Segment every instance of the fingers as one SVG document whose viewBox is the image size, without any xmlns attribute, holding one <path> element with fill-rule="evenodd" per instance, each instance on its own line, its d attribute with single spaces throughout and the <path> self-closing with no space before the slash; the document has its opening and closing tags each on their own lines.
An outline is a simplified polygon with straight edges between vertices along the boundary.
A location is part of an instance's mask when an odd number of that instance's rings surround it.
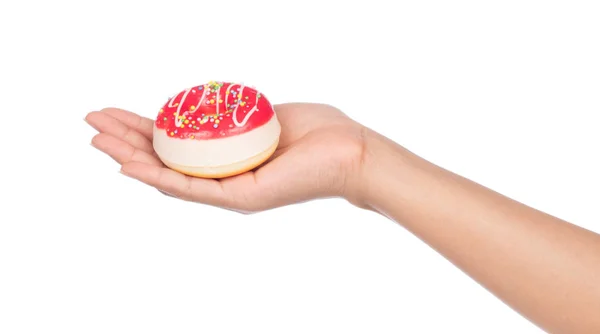
<svg viewBox="0 0 600 334">
<path fill-rule="evenodd" d="M 231 208 L 231 202 L 224 192 L 219 181 L 210 179 L 203 179 L 191 177 L 182 174 L 165 167 L 162 167 L 137 161 L 122 164 L 121 172 L 126 175 L 158 189 L 160 191 L 184 200 L 192 201 L 214 206 L 226 208 Z"/>
<path fill-rule="evenodd" d="M 100 112 L 111 116 L 116 119 L 120 121 L 127 126 L 135 130 L 145 136 L 148 140 L 152 141 L 154 121 L 150 119 L 136 114 L 132 112 L 121 109 L 115 108 L 106 108 L 100 111 Z"/>
<path fill-rule="evenodd" d="M 133 161 L 149 164 L 157 166 L 162 166 L 161 161 L 153 155 L 120 139 L 105 133 L 99 133 L 92 140 L 92 145 L 98 149 L 111 157 L 120 164 L 127 163 Z"/>
<path fill-rule="evenodd" d="M 132 127 L 104 112 L 92 112 L 87 115 L 86 120 L 89 124 L 101 133 L 105 133 L 122 140 L 129 144 L 150 154 L 155 154 L 150 140 Z"/>
<path fill-rule="evenodd" d="M 97 129 L 100 133 L 93 138 L 92 145 L 105 153 L 122 165 L 121 169 L 122 173 L 155 188 L 164 194 L 186 200 L 246 213 L 257 211 L 261 204 L 257 194 L 256 180 L 251 172 L 219 181 L 215 180 L 198 178 L 187 176 L 165 167 L 156 155 L 152 146 L 153 121 L 149 119 L 121 109 L 113 108 L 108 108 L 101 111 L 89 113 L 86 119 L 90 125 Z"/>
</svg>

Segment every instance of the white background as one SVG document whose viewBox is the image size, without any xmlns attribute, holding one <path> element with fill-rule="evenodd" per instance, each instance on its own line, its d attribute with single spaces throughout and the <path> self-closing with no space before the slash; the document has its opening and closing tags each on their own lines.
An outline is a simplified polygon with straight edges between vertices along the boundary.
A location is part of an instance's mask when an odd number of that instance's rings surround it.
<svg viewBox="0 0 600 334">
<path fill-rule="evenodd" d="M 537 328 L 518 315 L 398 225 L 378 215 L 357 209 L 340 200 L 317 201 L 248 216 L 168 198 L 144 185 L 119 174 L 117 164 L 88 144 L 95 133 L 82 119 L 87 112 L 109 106 L 125 108 L 151 118 L 173 92 L 212 80 L 242 81 L 261 89 L 274 103 L 302 101 L 329 103 L 433 162 L 534 207 L 593 230 L 600 231 L 599 125 L 596 117 L 600 109 L 600 12 L 596 1 L 258 1 L 211 1 L 157 3 L 122 1 L 5 1 L 0 5 L 1 115 L 0 333 L 541 333 Z"/>
</svg>

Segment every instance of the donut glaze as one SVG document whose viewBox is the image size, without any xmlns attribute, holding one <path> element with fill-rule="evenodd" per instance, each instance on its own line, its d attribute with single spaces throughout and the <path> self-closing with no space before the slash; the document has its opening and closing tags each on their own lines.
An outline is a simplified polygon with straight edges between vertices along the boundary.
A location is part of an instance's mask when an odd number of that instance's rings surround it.
<svg viewBox="0 0 600 334">
<path fill-rule="evenodd" d="M 238 84 L 219 82 L 211 82 L 207 84 L 189 88 L 172 97 L 160 110 L 155 122 L 157 128 L 163 130 L 171 137 L 182 139 L 193 139 L 202 140 L 226 137 L 248 132 L 267 123 L 274 115 L 273 107 L 265 97 L 255 89 Z"/>
<path fill-rule="evenodd" d="M 261 163 L 273 153 L 277 145 L 281 129 L 272 105 L 265 96 L 254 88 L 235 83 L 213 81 L 203 85 L 187 88 L 169 99 L 159 111 L 154 124 L 154 132 L 153 145 L 159 157 L 167 166 L 189 175 L 204 177 L 222 177 L 243 172 L 255 167 L 257 163 Z"/>
</svg>

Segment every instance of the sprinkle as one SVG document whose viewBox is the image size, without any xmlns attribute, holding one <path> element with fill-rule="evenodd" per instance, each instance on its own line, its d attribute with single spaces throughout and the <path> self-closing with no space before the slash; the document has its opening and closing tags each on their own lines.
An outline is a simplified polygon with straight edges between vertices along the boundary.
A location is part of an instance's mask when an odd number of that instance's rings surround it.
<svg viewBox="0 0 600 334">
<path fill-rule="evenodd" d="M 212 118 L 210 118 L 210 122 L 214 122 L 214 119 Z"/>
<path fill-rule="evenodd" d="M 174 106 L 178 106 L 179 104 L 180 103 L 175 103 Z"/>
<path fill-rule="evenodd" d="M 174 117 L 177 113 L 175 112 L 173 113 Z"/>
<path fill-rule="evenodd" d="M 176 134 L 179 132 L 176 130 L 173 132 Z"/>
<path fill-rule="evenodd" d="M 239 98 L 243 97 L 242 96 L 242 94 L 240 93 L 236 96 Z"/>
<path fill-rule="evenodd" d="M 163 113 L 164 111 L 165 110 L 161 109 L 160 108 L 159 113 Z"/>
<path fill-rule="evenodd" d="M 167 118 L 165 117 L 164 116 L 163 121 L 167 121 Z"/>
<path fill-rule="evenodd" d="M 197 121 L 192 121 L 192 124 L 195 124 L 196 122 Z"/>
<path fill-rule="evenodd" d="M 193 135 L 191 135 L 190 138 L 193 139 L 196 137 Z"/>
<path fill-rule="evenodd" d="M 185 124 L 189 124 L 189 120 L 186 119 L 184 122 Z"/>
<path fill-rule="evenodd" d="M 245 99 L 249 99 L 248 95 L 247 97 L 246 95 Z"/>
<path fill-rule="evenodd" d="M 194 106 L 190 106 L 190 110 L 193 111 L 197 108 Z"/>
<path fill-rule="evenodd" d="M 218 119 L 214 121 L 215 124 L 219 124 L 220 123 L 220 119 L 219 121 Z"/>
<path fill-rule="evenodd" d="M 241 106 L 245 106 L 246 104 L 246 102 L 241 102 L 240 104 Z"/>
<path fill-rule="evenodd" d="M 179 127 L 184 128 L 186 126 L 183 124 Z"/>
<path fill-rule="evenodd" d="M 223 100 L 221 99 L 220 98 L 219 103 L 223 103 Z"/>
<path fill-rule="evenodd" d="M 214 104 L 215 102 L 214 98 L 213 100 L 212 98 L 210 101 L 210 104 Z"/>
<path fill-rule="evenodd" d="M 232 128 L 234 126 L 230 124 L 229 127 Z"/>
<path fill-rule="evenodd" d="M 218 124 L 214 124 L 213 128 L 214 126 L 214 128 L 218 128 Z"/>
<path fill-rule="evenodd" d="M 174 132 L 170 132 L 170 135 L 173 136 L 174 136 Z"/>
</svg>

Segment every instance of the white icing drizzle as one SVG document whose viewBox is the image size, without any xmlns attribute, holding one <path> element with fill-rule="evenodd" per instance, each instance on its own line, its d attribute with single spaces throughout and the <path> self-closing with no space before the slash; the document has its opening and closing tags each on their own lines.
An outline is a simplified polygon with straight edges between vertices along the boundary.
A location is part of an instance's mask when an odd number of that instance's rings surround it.
<svg viewBox="0 0 600 334">
<path fill-rule="evenodd" d="M 181 109 L 189 93 L 194 87 L 186 89 L 182 97 L 179 102 L 177 110 L 175 114 L 175 123 L 176 127 L 180 127 L 182 125 L 183 121 L 179 116 L 180 116 Z M 202 95 L 200 100 L 198 104 L 199 105 L 194 108 L 198 108 L 201 105 L 205 98 L 206 94 L 205 95 L 206 89 L 206 85 L 203 85 Z M 168 105 L 169 109 L 175 106 L 174 103 L 177 96 L 176 94 L 171 100 Z M 218 114 L 218 110 L 217 108 L 217 112 Z"/>
<path fill-rule="evenodd" d="M 259 95 L 257 91 L 256 98 L 256 100 L 254 106 L 246 115 L 242 121 L 243 122 L 239 122 L 237 116 L 237 111 L 240 105 L 240 102 L 238 101 L 234 110 L 233 109 L 233 114 L 232 116 L 234 124 L 238 127 L 241 127 L 245 125 L 249 119 L 252 114 L 257 110 L 258 104 Z M 235 85 L 239 85 L 240 87 L 238 94 L 243 97 L 243 92 L 246 87 L 244 85 L 238 84 L 230 84 L 227 89 L 226 92 L 226 97 L 225 101 L 227 101 L 230 89 Z M 237 95 L 235 99 L 240 99 Z"/>
<path fill-rule="evenodd" d="M 218 117 L 219 113 L 220 97 L 220 86 L 219 88 L 216 92 L 216 102 L 215 100 L 216 106 L 216 114 Z"/>
<path fill-rule="evenodd" d="M 224 103 L 227 103 L 231 88 L 236 85 L 240 87 L 235 97 L 236 101 L 232 116 L 234 124 L 238 127 L 242 127 L 246 124 L 253 113 L 257 111 L 258 107 L 259 92 L 257 92 L 254 106 L 251 110 L 247 112 L 245 116 L 241 122 L 238 121 L 237 114 L 238 109 L 241 103 L 241 97 L 243 97 L 243 92 L 246 87 L 242 84 L 230 83 L 226 90 Z M 180 127 L 184 121 L 180 117 L 181 109 L 186 99 L 190 92 L 194 87 L 185 90 L 183 95 L 179 102 L 175 115 L 175 123 L 176 127 Z M 196 108 L 200 107 L 208 94 L 207 86 L 205 83 L 201 92 L 201 98 Z M 216 114 L 219 115 L 220 87 L 216 92 Z M 169 102 L 167 107 L 171 108 L 175 107 L 175 100 L 178 95 L 175 95 Z"/>
</svg>

